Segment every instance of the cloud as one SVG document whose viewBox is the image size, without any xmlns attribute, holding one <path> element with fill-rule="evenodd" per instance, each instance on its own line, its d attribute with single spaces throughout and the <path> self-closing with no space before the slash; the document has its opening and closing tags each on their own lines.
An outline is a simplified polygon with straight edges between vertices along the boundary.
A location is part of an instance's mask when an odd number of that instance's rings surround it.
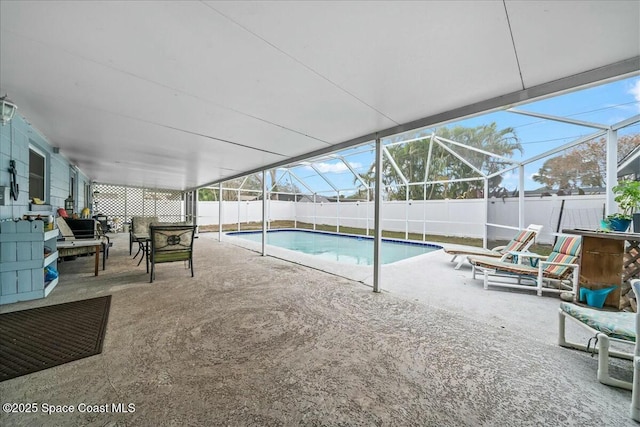
<svg viewBox="0 0 640 427">
<path fill-rule="evenodd" d="M 518 179 L 518 176 L 511 171 L 505 172 L 507 173 L 502 174 L 503 181 L 507 181 L 516 180 Z"/>
<path fill-rule="evenodd" d="M 342 162 L 330 163 L 322 162 L 320 163 L 315 163 L 316 168 L 322 173 L 342 173 L 348 171 L 347 166 Z M 353 162 L 349 162 L 349 164 L 353 169 L 357 169 L 363 166 L 359 163 Z M 312 170 L 311 166 L 306 166 L 307 169 Z"/>
</svg>

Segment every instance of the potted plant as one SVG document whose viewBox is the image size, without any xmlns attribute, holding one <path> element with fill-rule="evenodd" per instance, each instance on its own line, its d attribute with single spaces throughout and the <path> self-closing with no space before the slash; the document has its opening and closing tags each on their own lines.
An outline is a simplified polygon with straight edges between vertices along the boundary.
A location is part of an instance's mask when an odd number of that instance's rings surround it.
<svg viewBox="0 0 640 427">
<path fill-rule="evenodd" d="M 606 220 L 612 231 L 626 231 L 632 220 L 634 213 L 640 206 L 640 181 L 623 180 L 619 182 L 612 190 L 615 195 L 615 201 L 617 202 L 620 212 L 607 216 Z M 640 230 L 640 224 L 634 224 L 634 230 Z M 640 217 L 637 221 L 640 222 Z"/>
</svg>

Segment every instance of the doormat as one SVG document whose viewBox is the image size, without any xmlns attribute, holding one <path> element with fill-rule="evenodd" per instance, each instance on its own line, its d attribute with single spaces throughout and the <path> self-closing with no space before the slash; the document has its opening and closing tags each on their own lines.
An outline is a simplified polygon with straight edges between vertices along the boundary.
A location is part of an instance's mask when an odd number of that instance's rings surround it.
<svg viewBox="0 0 640 427">
<path fill-rule="evenodd" d="M 111 295 L 101 297 L 1 314 L 0 315 L 0 382 L 101 353 L 110 307 Z"/>
</svg>

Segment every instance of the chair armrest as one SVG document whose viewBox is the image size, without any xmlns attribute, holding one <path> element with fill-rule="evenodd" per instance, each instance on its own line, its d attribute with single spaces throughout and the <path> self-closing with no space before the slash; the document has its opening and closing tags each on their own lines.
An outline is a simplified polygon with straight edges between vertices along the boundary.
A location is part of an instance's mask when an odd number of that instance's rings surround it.
<svg viewBox="0 0 640 427">
<path fill-rule="evenodd" d="M 549 257 L 547 255 L 543 255 L 532 252 L 526 251 L 507 251 L 500 260 L 505 260 L 509 256 L 516 258 L 518 264 L 522 264 L 523 258 L 529 258 L 532 266 L 538 265 L 534 263 L 534 260 L 545 260 Z"/>
<path fill-rule="evenodd" d="M 538 265 L 539 273 L 541 275 L 545 265 L 552 265 L 565 266 L 573 269 L 573 273 L 571 274 L 575 274 L 575 270 L 579 267 L 579 264 L 569 263 L 562 263 L 552 262 L 541 260 Z"/>
<path fill-rule="evenodd" d="M 496 251 L 500 251 L 506 248 L 506 245 L 500 245 L 502 246 L 497 246 L 493 248 L 492 248 L 489 250 Z"/>
<path fill-rule="evenodd" d="M 569 263 L 561 263 L 545 261 L 541 260 L 540 263 L 541 264 L 550 265 L 554 265 L 565 266 L 573 268 L 579 267 L 579 264 Z"/>
</svg>

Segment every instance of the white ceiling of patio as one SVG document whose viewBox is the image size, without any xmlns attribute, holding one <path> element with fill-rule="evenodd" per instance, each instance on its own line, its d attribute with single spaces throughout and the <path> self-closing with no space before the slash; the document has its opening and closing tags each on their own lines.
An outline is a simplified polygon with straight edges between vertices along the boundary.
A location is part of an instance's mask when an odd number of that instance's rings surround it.
<svg viewBox="0 0 640 427">
<path fill-rule="evenodd" d="M 51 143 L 96 182 L 184 190 L 299 156 L 363 141 L 379 130 L 385 134 L 460 116 L 640 70 L 640 1 L 505 1 L 345 2 L 120 2 L 0 1 L 0 94 L 6 94 L 18 105 L 20 113 L 46 136 Z"/>
</svg>

